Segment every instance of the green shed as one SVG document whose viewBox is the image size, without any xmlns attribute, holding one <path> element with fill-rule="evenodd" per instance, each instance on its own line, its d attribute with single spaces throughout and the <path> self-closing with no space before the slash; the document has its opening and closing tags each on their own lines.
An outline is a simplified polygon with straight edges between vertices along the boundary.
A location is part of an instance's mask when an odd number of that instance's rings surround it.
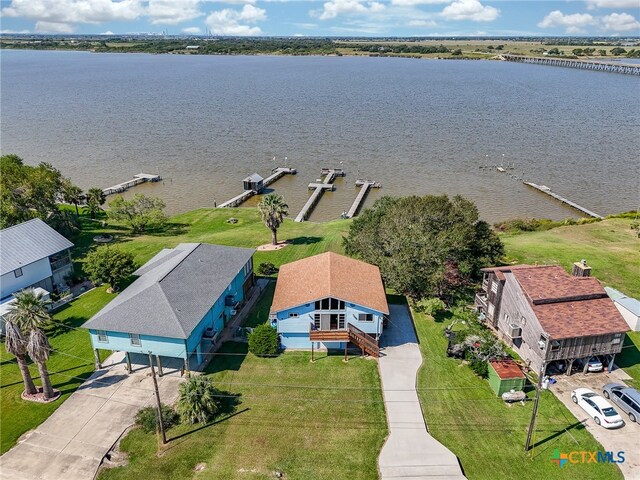
<svg viewBox="0 0 640 480">
<path fill-rule="evenodd" d="M 526 378 L 519 366 L 513 360 L 503 360 L 501 361 L 490 361 L 488 371 L 488 381 L 493 391 L 499 396 L 511 390 L 519 391 L 523 390 L 526 380 Z"/>
</svg>

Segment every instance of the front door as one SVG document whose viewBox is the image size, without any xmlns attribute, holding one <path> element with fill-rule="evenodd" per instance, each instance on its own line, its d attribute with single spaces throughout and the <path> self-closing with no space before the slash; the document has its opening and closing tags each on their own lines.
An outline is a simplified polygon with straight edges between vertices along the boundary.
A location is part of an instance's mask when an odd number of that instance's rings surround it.
<svg viewBox="0 0 640 480">
<path fill-rule="evenodd" d="M 330 323 L 330 330 L 337 330 L 338 328 L 338 315 L 336 314 L 331 314 Z"/>
</svg>

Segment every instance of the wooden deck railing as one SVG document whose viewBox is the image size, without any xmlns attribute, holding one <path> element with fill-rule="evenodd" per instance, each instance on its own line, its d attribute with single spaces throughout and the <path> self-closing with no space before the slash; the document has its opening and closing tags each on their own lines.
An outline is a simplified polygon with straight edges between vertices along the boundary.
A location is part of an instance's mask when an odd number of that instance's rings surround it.
<svg viewBox="0 0 640 480">
<path fill-rule="evenodd" d="M 351 324 L 348 325 L 349 337 L 350 341 L 358 346 L 371 356 L 378 357 L 380 352 L 378 343 L 373 337 L 361 330 L 357 327 Z"/>
<path fill-rule="evenodd" d="M 349 334 L 347 330 L 310 330 L 309 336 L 311 341 L 338 341 L 338 342 L 350 340 Z"/>
</svg>

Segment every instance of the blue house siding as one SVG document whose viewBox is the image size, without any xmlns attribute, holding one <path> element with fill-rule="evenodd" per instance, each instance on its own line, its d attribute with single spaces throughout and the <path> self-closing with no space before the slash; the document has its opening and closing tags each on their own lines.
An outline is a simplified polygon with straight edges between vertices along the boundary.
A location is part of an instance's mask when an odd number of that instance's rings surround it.
<svg viewBox="0 0 640 480">
<path fill-rule="evenodd" d="M 311 349 L 311 342 L 309 338 L 309 331 L 314 322 L 315 313 L 326 314 L 345 314 L 345 324 L 351 324 L 363 331 L 373 336 L 382 334 L 384 314 L 366 307 L 346 302 L 344 310 L 315 310 L 315 302 L 284 310 L 275 313 L 276 327 L 281 339 L 282 348 L 305 349 Z M 343 348 L 345 344 L 338 342 L 321 342 L 327 348 Z M 373 315 L 373 321 L 359 321 L 359 314 L 369 314 Z"/>
<path fill-rule="evenodd" d="M 206 328 L 212 328 L 217 332 L 221 332 L 225 325 L 225 319 L 230 320 L 233 307 L 225 305 L 225 300 L 228 295 L 234 295 L 234 303 L 244 301 L 244 284 L 248 277 L 253 274 L 251 259 L 238 273 L 234 279 L 222 295 L 216 299 L 212 299 L 212 307 L 197 324 L 187 339 L 153 336 L 140 334 L 141 346 L 132 345 L 129 333 L 123 332 L 107 331 L 107 342 L 98 341 L 98 331 L 94 329 L 89 329 L 93 348 L 146 354 L 150 352 L 154 355 L 158 355 L 170 357 L 186 358 L 195 353 L 198 357 L 198 362 L 201 363 L 202 359 L 200 348 L 202 338 Z"/>
</svg>

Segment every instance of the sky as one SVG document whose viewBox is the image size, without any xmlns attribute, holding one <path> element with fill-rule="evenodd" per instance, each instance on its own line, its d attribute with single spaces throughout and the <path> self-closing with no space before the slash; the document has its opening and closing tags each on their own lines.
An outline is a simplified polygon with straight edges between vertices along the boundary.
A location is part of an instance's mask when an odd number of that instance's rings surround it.
<svg viewBox="0 0 640 480">
<path fill-rule="evenodd" d="M 112 34 L 159 33 L 199 35 L 203 34 L 245 36 L 522 36 L 549 35 L 640 36 L 640 0 L 374 0 L 0 0 L 0 33 Z"/>
</svg>

